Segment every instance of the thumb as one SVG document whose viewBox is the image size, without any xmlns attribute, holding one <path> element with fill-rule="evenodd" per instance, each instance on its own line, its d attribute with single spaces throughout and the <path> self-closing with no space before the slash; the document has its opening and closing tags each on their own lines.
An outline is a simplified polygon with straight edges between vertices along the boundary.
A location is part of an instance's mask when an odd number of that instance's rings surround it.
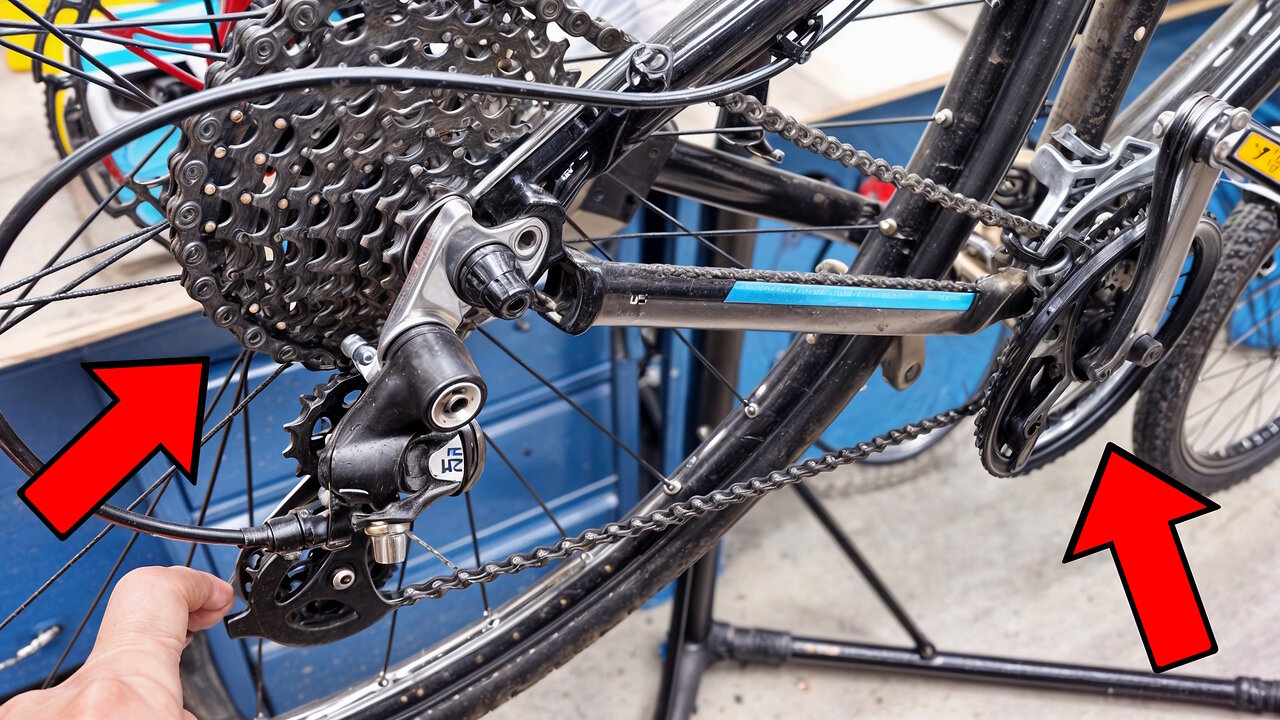
<svg viewBox="0 0 1280 720">
<path fill-rule="evenodd" d="M 90 659 L 93 664 L 121 662 L 134 672 L 171 674 L 175 672 L 190 633 L 210 627 L 231 608 L 234 599 L 231 585 L 211 575 L 184 567 L 143 567 L 130 572 L 118 583 L 108 603 Z"/>
</svg>

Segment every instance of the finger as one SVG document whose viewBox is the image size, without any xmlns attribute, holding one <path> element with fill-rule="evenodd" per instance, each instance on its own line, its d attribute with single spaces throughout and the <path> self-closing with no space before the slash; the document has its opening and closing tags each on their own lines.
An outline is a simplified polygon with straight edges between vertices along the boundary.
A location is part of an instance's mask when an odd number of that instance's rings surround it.
<svg viewBox="0 0 1280 720">
<path fill-rule="evenodd" d="M 165 664 L 171 663 L 176 667 L 189 630 L 208 628 L 230 607 L 233 601 L 231 588 L 228 584 L 208 574 L 182 567 L 148 567 L 134 570 L 121 579 L 112 594 L 103 618 L 92 656 L 100 656 L 122 649 L 142 654 Z"/>
</svg>

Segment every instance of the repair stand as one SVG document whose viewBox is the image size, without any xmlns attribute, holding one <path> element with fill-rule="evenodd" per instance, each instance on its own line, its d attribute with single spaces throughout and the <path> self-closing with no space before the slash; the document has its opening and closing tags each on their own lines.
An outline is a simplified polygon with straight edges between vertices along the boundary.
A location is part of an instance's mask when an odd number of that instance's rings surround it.
<svg viewBox="0 0 1280 720">
<path fill-rule="evenodd" d="M 1200 704 L 1253 712 L 1280 712 L 1280 682 L 1243 677 L 1233 679 L 1169 675 L 1060 663 L 1049 663 L 1010 658 L 938 652 L 890 592 L 812 490 L 802 483 L 795 486 L 802 500 L 914 642 L 915 648 L 899 648 L 820 638 L 797 637 L 780 630 L 741 628 L 713 620 L 716 553 L 711 553 L 686 572 L 677 582 L 662 682 L 655 715 L 658 720 L 679 720 L 693 715 L 701 675 L 713 662 L 728 660 L 775 665 L 792 662 L 854 670 L 865 669 L 898 671 L 938 677 L 1011 684 L 1040 688 Z"/>
</svg>

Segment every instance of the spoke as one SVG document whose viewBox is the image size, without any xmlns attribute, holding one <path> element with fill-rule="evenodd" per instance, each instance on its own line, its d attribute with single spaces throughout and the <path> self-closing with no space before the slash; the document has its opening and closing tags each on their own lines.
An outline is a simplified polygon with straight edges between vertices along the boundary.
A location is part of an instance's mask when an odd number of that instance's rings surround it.
<svg viewBox="0 0 1280 720">
<path fill-rule="evenodd" d="M 1224 372 L 1217 375 L 1220 377 L 1233 372 L 1237 375 L 1231 387 L 1224 393 L 1214 393 L 1219 400 L 1224 402 L 1242 389 L 1245 383 L 1250 383 L 1269 370 L 1266 366 L 1260 371 L 1249 375 L 1246 371 L 1257 366 L 1257 362 L 1246 362 L 1233 368 L 1232 372 Z M 1197 417 L 1211 408 L 1220 407 L 1220 405 L 1207 405 L 1186 416 L 1187 420 Z"/>
<path fill-rule="evenodd" d="M 749 405 L 748 401 L 728 379 L 694 346 L 678 328 L 670 329 L 674 334 L 689 350 L 706 370 L 710 372 L 744 407 Z M 613 259 L 605 249 L 593 241 L 587 238 L 585 232 L 578 223 L 566 216 L 567 221 L 575 231 L 580 235 L 582 240 L 589 242 L 604 256 L 606 260 L 613 261 Z"/>
<path fill-rule="evenodd" d="M 626 184 L 619 181 L 615 178 L 615 182 L 633 195 L 645 206 L 688 235 L 692 236 L 710 250 L 719 255 L 736 267 L 745 270 L 747 266 L 714 244 L 697 232 L 690 229 L 675 217 Z"/>
<path fill-rule="evenodd" d="M 1259 374 L 1255 374 L 1249 377 L 1249 380 L 1245 380 L 1245 373 L 1244 368 L 1236 378 L 1227 393 L 1219 395 L 1219 403 L 1209 406 L 1214 410 L 1199 428 L 1190 444 L 1197 445 L 1206 431 L 1210 428 L 1213 421 L 1218 415 L 1227 400 L 1234 396 L 1243 388 L 1244 384 L 1259 376 Z M 1250 366 L 1245 366 L 1246 370 Z"/>
<path fill-rule="evenodd" d="M 862 14 L 850 21 L 861 21 L 887 17 L 935 11 L 981 3 L 987 0 L 945 0 L 941 2 L 926 5 Z"/>
<path fill-rule="evenodd" d="M 46 689 L 52 686 L 61 668 L 123 565 L 136 542 L 141 534 L 135 530 L 107 574 L 90 605 L 67 644 L 42 684 L 42 689 Z M 153 514 L 170 483 L 172 475 L 161 487 L 148 507 L 145 514 L 149 516 Z"/>
<path fill-rule="evenodd" d="M 210 441 L 215 434 L 231 423 L 238 414 L 286 370 L 293 366 L 293 362 L 280 364 L 274 371 L 257 386 L 221 420 L 201 438 L 201 446 Z"/>
<path fill-rule="evenodd" d="M 0 334 L 6 332 L 52 302 L 69 298 L 79 293 L 90 293 L 96 290 L 107 290 L 103 288 L 72 292 L 73 289 L 129 254 L 141 247 L 149 241 L 150 236 L 138 237 L 122 249 L 114 253 L 100 263 L 94 266 L 57 290 L 54 295 L 44 297 L 30 298 L 24 297 L 25 292 L 15 300 L 0 304 L 0 309 L 9 306 L 0 318 Z M 9 319 L 16 307 L 29 307 L 15 318 Z"/>
<path fill-rule="evenodd" d="M 195 524 L 199 526 L 204 523 L 223 460 L 230 433 L 230 424 L 223 429 L 206 489 Z M 212 413 L 212 408 L 216 407 L 229 384 L 241 364 L 246 362 L 249 351 L 242 350 L 238 353 L 217 393 L 207 406 Z M 246 385 L 242 376 L 233 395 L 232 402 L 233 406 L 242 399 L 242 395 L 246 390 Z M 198 543 L 193 542 L 187 556 L 184 566 L 191 567 Z"/>
<path fill-rule="evenodd" d="M 511 471 L 533 498 L 563 538 L 569 535 L 549 507 L 543 500 L 523 474 L 519 471 L 511 460 L 489 436 L 485 435 L 486 441 L 504 463 Z"/>
<path fill-rule="evenodd" d="M 379 684 L 386 683 L 386 674 L 389 667 L 397 625 L 398 613 L 400 606 L 396 606 L 392 611 L 391 615 L 389 631 L 382 665 L 379 675 Z M 396 592 L 398 594 L 403 589 L 405 574 L 409 559 L 408 552 L 404 561 L 401 565 L 398 576 Z"/>
<path fill-rule="evenodd" d="M 249 412 L 243 412 L 241 418 L 244 438 L 246 498 L 249 526 L 255 526 L 254 497 L 254 488 L 252 467 L 251 436 Z M 250 352 L 241 368 L 240 384 L 246 386 L 251 363 L 254 353 Z"/>
<path fill-rule="evenodd" d="M 705 238 L 747 235 L 782 234 L 795 233 L 800 234 L 877 229 L 879 225 L 864 223 L 853 224 L 766 228 L 700 230 L 697 234 Z M 585 237 L 581 240 L 589 242 L 625 239 L 657 239 L 689 237 L 695 233 L 684 231 L 656 231 L 652 232 L 618 233 L 613 235 Z"/>
<path fill-rule="evenodd" d="M 42 270 L 0 287 L 0 295 L 10 292 L 23 286 L 31 284 L 41 279 L 89 258 L 94 257 L 121 245 L 136 240 L 145 234 L 149 240 L 167 227 L 167 221 L 163 221 L 125 236 L 116 239 L 80 254 L 52 265 L 46 265 Z M 19 297 L 26 297 L 25 293 Z"/>
<path fill-rule="evenodd" d="M 481 567 L 482 563 L 476 526 L 472 503 L 470 490 L 464 491 L 464 497 L 470 529 L 475 563 L 477 567 Z M 486 584 L 482 583 L 480 585 L 483 608 L 483 616 L 486 618 L 490 617 L 491 611 L 487 594 Z"/>
<path fill-rule="evenodd" d="M 1203 373 L 1213 369 L 1229 352 L 1244 343 L 1246 339 L 1268 324 L 1280 314 L 1280 308 L 1267 312 L 1267 315 L 1246 329 L 1239 337 L 1229 342 L 1218 357 L 1207 367 L 1200 371 Z"/>
<path fill-rule="evenodd" d="M 18 301 L 0 302 L 0 310 L 35 305 L 42 305 L 54 302 L 119 292 L 127 290 L 179 281 L 181 277 L 180 273 L 156 278 L 134 281 L 96 288 L 63 293 L 55 295 L 32 298 Z M 103 263 L 95 272 L 99 271 L 110 263 Z M 0 328 L 0 333 L 8 329 L 12 324 Z"/>
<path fill-rule="evenodd" d="M 825 129 L 852 128 L 856 127 L 933 122 L 933 115 L 921 115 L 881 118 L 874 118 L 839 121 L 828 121 L 813 123 L 809 127 Z M 654 132 L 651 136 L 687 136 L 711 134 L 724 135 L 762 133 L 761 127 L 729 127 L 727 128 L 711 128 L 680 130 L 667 130 Z"/>
<path fill-rule="evenodd" d="M 598 430 L 605 435 L 658 481 L 670 492 L 679 492 L 679 486 L 671 481 L 626 444 L 615 434 L 602 424 L 573 399 L 526 363 L 490 333 L 481 326 L 475 329 L 558 397 L 585 418 Z"/>
<path fill-rule="evenodd" d="M 115 19 L 102 22 L 94 22 L 59 24 L 58 27 L 64 30 L 146 29 L 158 26 L 186 25 L 260 18 L 265 17 L 269 11 L 263 9 L 213 15 L 205 15 L 186 17 L 175 17 L 149 18 L 138 20 L 121 20 Z M 0 20 L 0 28 L 9 29 L 38 29 L 42 27 L 34 23 L 11 20 Z"/>
<path fill-rule="evenodd" d="M 137 98 L 130 92 L 112 83 L 48 57 L 13 42 L 0 38 L 0 47 L 4 48 L 30 59 L 39 65 L 48 65 L 67 74 L 101 87 L 137 103 Z"/>
<path fill-rule="evenodd" d="M 87 229 L 116 198 L 125 187 L 125 182 L 132 182 L 136 175 L 167 142 L 173 135 L 177 128 L 175 126 L 170 128 L 160 140 L 154 144 L 138 163 L 94 209 L 77 227 L 44 266 L 42 272 L 58 261 L 62 256 L 81 236 Z M 169 226 L 167 221 L 162 221 L 131 235 L 152 237 Z M 34 288 L 34 282 L 19 295 L 17 299 L 24 299 Z M 13 311 L 7 311 L 0 319 L 0 326 L 4 325 Z M 23 316 L 28 316 L 35 311 L 30 311 Z"/>
<path fill-rule="evenodd" d="M 24 611 L 32 603 L 48 590 L 50 586 L 84 557 L 98 542 L 102 540 L 115 525 L 108 524 L 77 553 L 65 563 L 47 580 L 0 623 L 0 630 L 2 630 Z M 168 482 L 176 472 L 176 468 L 171 468 L 163 476 L 150 486 L 125 509 L 133 510 L 154 492 Z"/>
<path fill-rule="evenodd" d="M 264 696 L 263 638 L 258 638 L 257 642 L 256 657 L 256 662 L 254 674 L 256 705 L 256 711 L 255 720 L 266 719 Z"/>
<path fill-rule="evenodd" d="M 209 24 L 211 44 L 214 49 L 219 52 L 223 50 L 217 23 L 210 20 Z M 212 0 L 204 0 L 203 3 L 208 16 L 212 16 L 216 15 Z"/>
<path fill-rule="evenodd" d="M 158 103 L 131 82 L 113 70 L 91 53 L 86 52 L 83 47 L 54 24 L 35 11 L 20 0 L 7 0 L 17 9 L 68 46 L 74 49 L 76 53 L 97 67 L 118 84 L 120 88 L 135 96 L 138 101 L 150 107 L 155 107 Z"/>
<path fill-rule="evenodd" d="M 97 32 L 89 30 L 64 29 L 67 35 L 123 46 L 129 48 L 138 48 L 158 51 L 211 60 L 224 60 L 228 57 L 225 53 L 208 51 L 188 46 L 142 40 L 130 37 Z M 27 36 L 45 34 L 40 30 L 0 30 L 0 37 Z"/>
<path fill-rule="evenodd" d="M 82 558 L 116 526 L 110 523 L 59 569 L 0 623 L 1 631 L 46 591 L 55 582 Z M 220 431 L 229 424 L 241 410 L 276 379 L 281 373 L 293 364 L 289 363 L 280 366 L 222 419 L 201 438 L 200 447 L 204 446 Z M 151 485 L 124 509 L 131 511 L 135 509 L 154 492 L 165 485 L 177 472 L 177 467 L 171 465 L 160 478 Z M 205 423 L 211 417 L 212 406 L 206 408 Z M 224 389 L 229 381 L 229 377 L 223 383 Z"/>
</svg>

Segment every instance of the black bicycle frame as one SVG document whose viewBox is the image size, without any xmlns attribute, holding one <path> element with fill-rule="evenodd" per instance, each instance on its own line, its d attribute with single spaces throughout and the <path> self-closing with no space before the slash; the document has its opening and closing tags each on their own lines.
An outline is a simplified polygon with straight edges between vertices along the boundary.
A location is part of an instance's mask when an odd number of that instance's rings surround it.
<svg viewBox="0 0 1280 720">
<path fill-rule="evenodd" d="M 755 330 L 888 336 L 970 334 L 1024 311 L 1026 298 L 1017 276 L 1005 272 L 954 292 L 855 285 L 833 287 L 810 275 L 762 283 L 726 274 L 672 273 L 670 268 L 594 261 L 588 255 L 571 253 L 567 266 L 551 276 L 547 289 L 558 307 L 546 317 L 567 332 L 578 333 L 593 325 Z M 860 194 L 737 156 L 677 142 L 651 187 L 724 209 L 806 225 L 840 225 L 873 219 L 878 211 L 898 229 L 890 234 L 845 231 L 842 240 L 860 236 L 867 243 L 858 261 L 870 274 L 895 275 L 902 271 L 885 265 L 897 257 L 911 258 L 919 267 L 906 270 L 915 277 L 935 277 L 943 259 L 950 261 L 973 221 L 901 192 L 887 209 Z M 965 99 L 954 96 L 955 79 L 940 103 L 955 118 L 951 127 L 929 126 L 911 169 L 976 197 L 987 197 L 1010 163 L 1011 137 L 1022 137 L 1043 98 L 1044 78 L 1054 76 L 1067 46 L 1037 33 L 1009 33 L 985 17 L 975 30 L 955 76 L 968 79 Z M 1132 125 L 1204 90 L 1236 105 L 1254 108 L 1280 84 L 1280 17 L 1256 2 L 1238 1 L 1184 59 L 1169 69 L 1119 123 L 1140 134 Z M 1130 0 L 1109 4 L 1090 18 L 1049 120 L 1049 130 L 1071 123 L 1085 141 L 1101 144 L 1167 0 Z M 655 39 L 670 41 L 675 52 L 673 83 L 701 82 L 718 77 L 712 72 L 751 61 L 755 53 L 739 50 L 710 64 L 708 47 L 748 26 L 756 39 L 786 31 L 817 3 L 788 5 L 798 14 L 776 16 L 767 28 L 759 23 L 755 11 L 772 13 L 773 4 L 714 3 L 692 10 L 675 24 L 682 32 L 661 32 Z M 584 168 L 597 131 L 584 124 L 572 141 L 548 144 Z M 1036 42 L 1041 51 L 1016 64 L 1007 77 L 984 65 L 991 57 L 1004 58 Z M 625 124 L 648 131 L 674 114 L 668 109 L 628 115 Z M 565 165 L 545 164 L 545 153 L 529 169 L 535 180 L 574 174 Z M 708 9 L 733 4 L 737 12 L 728 18 Z M 698 51 L 686 57 L 681 43 L 693 40 Z M 1066 7 L 1053 20 L 1064 25 L 1073 11 Z M 621 76 L 618 70 L 599 81 L 604 88 Z M 618 156 L 605 153 L 594 158 L 605 166 Z M 1188 67 L 1198 62 L 1203 72 L 1187 74 Z M 588 108 L 566 111 L 590 116 Z"/>
</svg>

